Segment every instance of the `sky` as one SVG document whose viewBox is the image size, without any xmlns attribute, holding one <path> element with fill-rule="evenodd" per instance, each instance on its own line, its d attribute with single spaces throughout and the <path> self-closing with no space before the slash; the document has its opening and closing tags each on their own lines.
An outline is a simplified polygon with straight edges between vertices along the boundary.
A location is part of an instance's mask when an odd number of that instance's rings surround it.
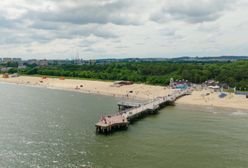
<svg viewBox="0 0 248 168">
<path fill-rule="evenodd" d="M 162 57 L 167 58 L 183 56 L 210 56 L 233 55 L 248 55 L 248 0 L 0 0 L 0 57 L 20 57 L 24 59 L 36 58 L 37 59 L 65 59 L 80 58 L 87 59 L 141 57 Z"/>
</svg>

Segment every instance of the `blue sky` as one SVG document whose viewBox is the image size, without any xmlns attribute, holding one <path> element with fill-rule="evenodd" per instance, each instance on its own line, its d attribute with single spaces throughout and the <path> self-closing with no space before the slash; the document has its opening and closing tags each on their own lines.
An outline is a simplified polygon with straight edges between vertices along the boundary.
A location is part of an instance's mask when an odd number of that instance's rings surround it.
<svg viewBox="0 0 248 168">
<path fill-rule="evenodd" d="M 244 0 L 86 0 L 1 0 L 0 5 L 0 57 L 21 57 L 25 59 L 34 58 L 58 59 L 71 58 L 78 56 L 84 59 L 106 58 L 145 57 L 165 57 L 190 56 L 207 56 L 230 55 L 248 55 L 248 1 Z"/>
</svg>

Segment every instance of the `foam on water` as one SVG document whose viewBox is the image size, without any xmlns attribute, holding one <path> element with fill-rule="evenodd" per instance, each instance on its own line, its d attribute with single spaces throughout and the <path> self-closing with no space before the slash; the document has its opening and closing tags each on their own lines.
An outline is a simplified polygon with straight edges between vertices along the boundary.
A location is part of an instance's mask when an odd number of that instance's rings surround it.
<svg viewBox="0 0 248 168">
<path fill-rule="evenodd" d="M 244 116 L 248 115 L 248 112 L 238 111 L 234 112 L 233 112 L 229 115 L 236 116 Z"/>
</svg>

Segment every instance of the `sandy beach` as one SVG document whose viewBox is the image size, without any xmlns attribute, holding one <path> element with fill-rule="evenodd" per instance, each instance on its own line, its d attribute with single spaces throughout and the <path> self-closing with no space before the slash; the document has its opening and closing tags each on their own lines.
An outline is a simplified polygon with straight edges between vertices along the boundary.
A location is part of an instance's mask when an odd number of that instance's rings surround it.
<svg viewBox="0 0 248 168">
<path fill-rule="evenodd" d="M 204 91 L 194 91 L 193 90 L 192 95 L 180 98 L 181 99 L 178 99 L 176 103 L 181 104 L 200 105 L 211 107 L 231 108 L 234 109 L 242 109 L 247 111 L 248 113 L 248 99 L 244 96 L 246 95 L 236 95 L 233 93 L 228 93 L 228 95 L 227 96 L 223 98 L 219 98 L 219 93 L 217 92 L 210 92 L 210 95 L 205 95 L 205 93 L 209 91 L 206 90 L 202 90 Z"/>
<path fill-rule="evenodd" d="M 164 96 L 170 94 L 173 90 L 166 87 L 158 86 L 154 86 L 143 84 L 135 84 L 131 85 L 117 86 L 113 85 L 113 82 L 97 81 L 87 80 L 67 79 L 63 80 L 56 78 L 50 78 L 42 79 L 41 77 L 19 76 L 21 77 L 9 78 L 5 79 L 1 77 L 0 82 L 3 82 L 15 84 L 29 86 L 42 87 L 54 89 L 68 90 L 73 91 L 95 94 L 98 94 L 112 96 L 130 98 L 148 100 L 150 100 L 160 96 Z M 186 96 L 177 100 L 177 104 L 202 105 L 212 107 L 219 107 L 239 109 L 244 109 L 248 111 L 248 99 L 243 95 L 228 94 L 225 98 L 219 98 L 218 95 L 220 93 L 213 92 L 206 96 L 207 89 L 202 91 L 193 91 L 192 95 Z"/>
<path fill-rule="evenodd" d="M 142 84 L 138 84 L 118 86 L 114 86 L 112 82 L 99 81 L 87 80 L 69 79 L 61 80 L 58 78 L 52 78 L 42 79 L 42 77 L 41 77 L 19 76 L 21 77 L 9 78 L 5 79 L 1 77 L 0 82 L 4 82 L 29 86 L 43 87 L 55 89 L 67 90 L 88 93 L 106 95 L 110 96 L 123 97 L 141 99 L 148 100 L 153 99 L 159 96 L 162 96 L 170 94 L 172 90 L 167 89 L 164 87 L 158 86 L 154 86 Z"/>
</svg>

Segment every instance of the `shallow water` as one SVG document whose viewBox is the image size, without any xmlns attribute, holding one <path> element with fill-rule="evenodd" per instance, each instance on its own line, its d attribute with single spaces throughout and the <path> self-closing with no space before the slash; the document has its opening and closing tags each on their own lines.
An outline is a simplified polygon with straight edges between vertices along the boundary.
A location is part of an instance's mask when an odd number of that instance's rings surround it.
<svg viewBox="0 0 248 168">
<path fill-rule="evenodd" d="M 14 85 L 0 84 L 0 167 L 75 167 L 124 168 L 129 167 L 152 168 L 150 167 L 162 168 L 166 167 L 171 168 L 234 168 L 248 167 L 248 113 L 241 110 L 223 110 L 203 107 L 183 106 L 168 107 L 160 111 L 158 115 L 149 116 L 131 125 L 127 131 L 117 132 L 108 136 L 96 135 L 94 124 L 102 114 L 110 114 L 117 110 L 116 104 L 119 99 L 111 97 L 70 92 L 39 88 L 34 88 Z"/>
</svg>

